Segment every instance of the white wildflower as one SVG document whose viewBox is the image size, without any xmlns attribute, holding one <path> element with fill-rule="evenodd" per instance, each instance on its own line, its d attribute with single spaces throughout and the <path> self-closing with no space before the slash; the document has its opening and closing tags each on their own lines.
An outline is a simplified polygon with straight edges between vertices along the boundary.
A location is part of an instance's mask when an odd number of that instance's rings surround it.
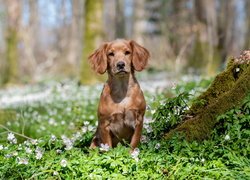
<svg viewBox="0 0 250 180">
<path fill-rule="evenodd" d="M 149 124 L 145 124 L 144 127 L 146 129 L 147 133 L 151 133 L 153 130 L 153 129 Z"/>
<path fill-rule="evenodd" d="M 22 150 L 23 148 L 21 144 L 19 144 L 17 150 Z"/>
<path fill-rule="evenodd" d="M 27 147 L 26 146 L 25 151 L 27 154 L 31 154 L 32 153 L 32 149 Z"/>
<path fill-rule="evenodd" d="M 37 160 L 40 160 L 42 158 L 43 154 L 43 150 L 41 148 L 37 147 L 35 151 L 36 153 L 35 157 L 36 157 Z"/>
<path fill-rule="evenodd" d="M 61 154 L 62 152 L 62 150 L 58 149 L 56 151 L 57 154 Z"/>
<path fill-rule="evenodd" d="M 18 159 L 18 164 L 22 164 L 27 165 L 28 163 L 28 159 L 26 158 L 19 158 L 18 156 L 17 161 Z"/>
<path fill-rule="evenodd" d="M 56 171 L 54 171 L 53 174 L 54 176 L 58 176 L 60 174 Z"/>
<path fill-rule="evenodd" d="M 153 114 L 157 111 L 154 109 L 152 111 L 151 109 L 151 114 Z"/>
<path fill-rule="evenodd" d="M 5 158 L 10 158 L 14 156 L 11 154 L 7 154 L 6 153 Z"/>
<path fill-rule="evenodd" d="M 66 146 L 65 149 L 65 150 L 69 150 L 73 148 L 73 142 L 74 144 L 73 140 L 72 140 L 68 138 L 64 135 L 61 136 L 61 137 L 65 146 Z"/>
<path fill-rule="evenodd" d="M 4 146 L 2 145 L 0 145 L 0 150 L 3 150 L 4 148 Z"/>
<path fill-rule="evenodd" d="M 57 139 L 55 135 L 52 134 L 50 140 L 53 142 L 57 140 L 55 139 Z"/>
<path fill-rule="evenodd" d="M 37 145 L 38 144 L 38 140 L 36 139 L 32 139 L 31 142 L 32 145 Z"/>
<path fill-rule="evenodd" d="M 19 154 L 17 153 L 19 152 L 16 151 L 12 152 L 13 157 L 14 156 L 17 156 Z"/>
<path fill-rule="evenodd" d="M 50 125 L 55 125 L 56 123 L 55 119 L 51 118 L 50 118 L 48 122 Z"/>
<path fill-rule="evenodd" d="M 60 164 L 62 167 L 66 167 L 67 165 L 67 161 L 64 159 L 62 159 L 60 163 Z"/>
<path fill-rule="evenodd" d="M 131 154 L 132 158 L 136 160 L 134 161 L 137 161 L 138 163 L 139 159 L 138 157 L 140 152 L 139 148 L 135 148 Z"/>
<path fill-rule="evenodd" d="M 40 130 L 43 131 L 47 130 L 46 129 L 46 127 L 44 126 L 40 126 Z"/>
<path fill-rule="evenodd" d="M 228 140 L 230 140 L 230 136 L 228 135 L 226 135 L 225 138 L 226 142 Z"/>
<path fill-rule="evenodd" d="M 90 131 L 92 131 L 96 128 L 94 126 L 90 125 L 89 124 L 88 129 Z"/>
<path fill-rule="evenodd" d="M 175 90 L 176 88 L 177 83 L 176 85 L 176 83 L 172 83 L 172 88 L 171 89 Z"/>
<path fill-rule="evenodd" d="M 140 141 L 143 143 L 147 143 L 148 142 L 148 138 L 144 135 L 142 135 Z"/>
<path fill-rule="evenodd" d="M 66 110 L 66 111 L 70 112 L 71 111 L 71 107 L 67 107 Z"/>
<path fill-rule="evenodd" d="M 201 162 L 204 163 L 205 161 L 204 157 L 203 159 L 202 157 Z"/>
<path fill-rule="evenodd" d="M 158 143 L 154 146 L 156 147 L 154 148 L 158 150 L 160 147 L 161 146 L 160 143 Z"/>
<path fill-rule="evenodd" d="M 12 144 L 16 144 L 17 142 L 17 140 L 14 134 L 12 133 L 8 133 L 8 135 L 7 140 Z"/>
<path fill-rule="evenodd" d="M 101 145 L 100 150 L 103 151 L 109 151 L 109 147 L 110 148 L 108 144 L 105 144 L 101 143 L 100 147 Z"/>
<path fill-rule="evenodd" d="M 84 134 L 86 133 L 88 129 L 86 128 L 88 127 L 83 126 L 81 129 Z"/>
<path fill-rule="evenodd" d="M 77 132 L 73 135 L 77 138 L 80 138 L 81 137 L 81 133 L 79 132 Z"/>
<path fill-rule="evenodd" d="M 235 72 L 239 72 L 240 70 L 240 68 L 236 68 L 235 71 Z"/>
<path fill-rule="evenodd" d="M 90 124 L 90 122 L 89 121 L 85 121 L 82 123 L 86 126 Z"/>
<path fill-rule="evenodd" d="M 25 140 L 23 144 L 27 146 L 30 146 L 30 142 L 31 141 L 27 140 L 26 141 Z"/>
<path fill-rule="evenodd" d="M 69 127 L 69 129 L 74 129 L 75 128 L 75 124 L 72 122 L 70 122 Z"/>
<path fill-rule="evenodd" d="M 64 125 L 65 123 L 65 121 L 61 121 L 61 125 Z"/>
</svg>

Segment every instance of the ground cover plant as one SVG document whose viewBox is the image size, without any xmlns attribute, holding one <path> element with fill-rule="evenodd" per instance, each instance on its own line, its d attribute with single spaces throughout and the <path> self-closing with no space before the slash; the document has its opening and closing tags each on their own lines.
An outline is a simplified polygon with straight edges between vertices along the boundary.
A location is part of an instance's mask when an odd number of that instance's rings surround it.
<svg viewBox="0 0 250 180">
<path fill-rule="evenodd" d="M 88 146 L 96 125 L 96 110 L 101 86 L 78 86 L 76 82 L 68 81 L 57 83 L 53 82 L 30 86 L 26 88 L 0 91 L 0 102 L 3 109 L 0 120 L 0 179 L 119 179 L 246 179 L 250 179 L 250 142 L 250 94 L 244 101 L 242 105 L 231 110 L 217 118 L 217 124 L 210 139 L 200 142 L 195 141 L 189 142 L 177 135 L 167 140 L 162 136 L 177 124 L 196 96 L 207 88 L 211 80 L 198 80 L 181 83 L 165 90 L 160 93 L 153 93 L 145 88 L 145 94 L 148 104 L 141 145 L 130 155 L 128 146 L 119 146 L 113 149 L 104 146 L 95 150 L 89 150 Z M 8 101 L 3 99 L 8 97 Z"/>
</svg>

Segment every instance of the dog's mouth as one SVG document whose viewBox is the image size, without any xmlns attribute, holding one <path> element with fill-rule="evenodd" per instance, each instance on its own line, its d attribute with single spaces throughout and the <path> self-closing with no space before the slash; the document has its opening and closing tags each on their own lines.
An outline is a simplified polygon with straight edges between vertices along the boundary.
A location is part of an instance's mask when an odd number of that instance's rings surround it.
<svg viewBox="0 0 250 180">
<path fill-rule="evenodd" d="M 120 75 L 124 75 L 129 73 L 125 70 L 120 70 L 115 74 Z"/>
</svg>

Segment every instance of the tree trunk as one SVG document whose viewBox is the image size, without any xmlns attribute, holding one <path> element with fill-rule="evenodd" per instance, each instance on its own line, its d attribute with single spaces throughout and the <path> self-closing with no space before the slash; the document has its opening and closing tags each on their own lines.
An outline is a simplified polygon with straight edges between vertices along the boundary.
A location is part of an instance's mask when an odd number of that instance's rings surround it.
<svg viewBox="0 0 250 180">
<path fill-rule="evenodd" d="M 104 28 L 105 38 L 107 41 L 111 41 L 115 39 L 116 37 L 116 11 L 114 10 L 116 7 L 116 0 L 104 0 L 104 24 L 105 24 Z"/>
<path fill-rule="evenodd" d="M 76 76 L 80 68 L 79 67 L 79 63 L 81 48 L 81 39 L 82 35 L 78 32 L 82 32 L 82 28 L 81 27 L 82 23 L 80 22 L 82 17 L 82 13 L 81 10 L 84 9 L 80 7 L 83 6 L 83 2 L 78 0 L 71 0 L 71 10 L 72 14 L 71 19 L 71 23 L 69 29 L 69 33 L 67 41 L 66 50 L 66 57 L 64 65 L 64 72 L 70 76 Z"/>
<path fill-rule="evenodd" d="M 34 77 L 35 75 L 37 63 L 36 58 L 35 52 L 37 41 L 37 35 L 39 28 L 39 17 L 38 6 L 38 2 L 33 0 L 29 0 L 27 3 L 29 10 L 28 24 L 25 26 L 24 24 L 20 29 L 20 38 L 24 46 L 23 51 L 24 56 L 24 60 L 20 66 L 21 72 L 19 73 L 27 75 L 30 77 Z"/>
<path fill-rule="evenodd" d="M 233 43 L 235 38 L 235 33 L 236 29 L 235 25 L 236 25 L 236 4 L 235 0 L 229 0 L 225 1 L 221 1 L 219 5 L 218 22 L 218 36 L 219 40 L 218 45 L 218 49 L 220 50 L 221 60 L 221 64 L 224 64 L 227 59 L 228 54 L 234 54 L 233 51 L 234 47 L 236 43 Z"/>
<path fill-rule="evenodd" d="M 125 24 L 125 20 L 124 5 L 125 1 L 123 0 L 104 0 L 104 21 L 105 27 L 104 25 L 105 38 L 107 41 L 111 41 L 117 38 L 124 38 L 125 36 L 125 29 L 126 31 Z"/>
<path fill-rule="evenodd" d="M 215 79 L 209 88 L 204 93 L 200 95 L 192 106 L 181 124 L 166 134 L 167 138 L 171 137 L 174 133 L 179 132 L 184 133 L 185 137 L 189 140 L 202 140 L 208 138 L 216 123 L 216 117 L 224 113 L 234 107 L 239 105 L 245 97 L 249 94 L 250 90 L 250 83 L 249 79 L 250 75 L 250 50 L 244 51 L 240 57 L 231 59 L 228 64 L 226 70 L 221 73 L 217 75 Z"/>
<path fill-rule="evenodd" d="M 116 33 L 116 38 L 124 38 L 125 36 L 125 24 L 124 9 L 124 2 L 125 4 L 124 0 L 116 0 L 116 31 L 115 35 Z"/>
<path fill-rule="evenodd" d="M 103 27 L 102 22 L 103 22 L 102 18 L 103 14 L 103 1 L 101 0 L 95 0 L 97 1 L 90 0 L 86 0 L 85 3 L 85 18 L 84 39 L 83 51 L 80 74 L 80 83 L 83 84 L 88 84 L 96 82 L 96 81 L 101 78 L 96 76 L 98 75 L 93 75 L 93 72 L 88 62 L 88 56 L 101 44 L 103 33 Z"/>
<path fill-rule="evenodd" d="M 194 4 L 195 8 L 197 23 L 197 27 L 196 40 L 194 44 L 194 48 L 190 63 L 193 64 L 197 64 L 197 63 L 202 67 L 197 67 L 202 71 L 198 73 L 205 72 L 209 75 L 215 75 L 218 69 L 220 60 L 219 55 L 217 51 L 218 40 L 217 29 L 217 18 L 216 5 L 215 0 L 195 0 Z"/>
<path fill-rule="evenodd" d="M 7 13 L 8 21 L 7 28 L 6 47 L 7 48 L 6 53 L 6 68 L 4 80 L 4 83 L 13 83 L 17 82 L 18 76 L 18 32 L 20 23 L 21 9 L 21 4 L 19 0 L 7 0 L 6 3 L 7 9 Z"/>
<path fill-rule="evenodd" d="M 134 1 L 134 14 L 133 20 L 134 18 L 133 29 L 133 39 L 140 44 L 144 44 L 143 35 L 146 28 L 145 26 L 146 22 L 145 13 L 145 7 L 144 9 L 145 0 L 136 0 L 138 1 Z"/>
<path fill-rule="evenodd" d="M 250 35 L 250 17 L 249 19 L 250 15 L 250 2 L 249 0 L 245 0 L 245 7 L 244 5 L 246 14 L 245 16 L 246 18 L 245 22 L 246 20 L 246 30 L 247 32 L 246 31 L 245 42 L 245 48 L 250 48 L 250 37 L 249 39 Z"/>
</svg>

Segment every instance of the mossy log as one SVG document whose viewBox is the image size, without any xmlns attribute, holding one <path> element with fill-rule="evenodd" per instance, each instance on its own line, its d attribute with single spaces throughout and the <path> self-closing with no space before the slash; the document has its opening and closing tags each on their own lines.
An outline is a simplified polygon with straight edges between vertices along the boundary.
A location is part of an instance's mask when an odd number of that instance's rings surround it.
<svg viewBox="0 0 250 180">
<path fill-rule="evenodd" d="M 237 58 L 232 58 L 228 63 L 226 70 L 216 76 L 214 80 L 208 89 L 198 97 L 191 107 L 189 111 L 186 115 L 181 124 L 166 134 L 166 138 L 171 137 L 175 133 L 180 133 L 184 134 L 187 140 L 201 140 L 209 138 L 210 134 L 214 127 L 216 123 L 216 117 L 235 107 L 239 106 L 242 102 L 245 97 L 250 93 L 250 50 L 244 52 Z"/>
</svg>

